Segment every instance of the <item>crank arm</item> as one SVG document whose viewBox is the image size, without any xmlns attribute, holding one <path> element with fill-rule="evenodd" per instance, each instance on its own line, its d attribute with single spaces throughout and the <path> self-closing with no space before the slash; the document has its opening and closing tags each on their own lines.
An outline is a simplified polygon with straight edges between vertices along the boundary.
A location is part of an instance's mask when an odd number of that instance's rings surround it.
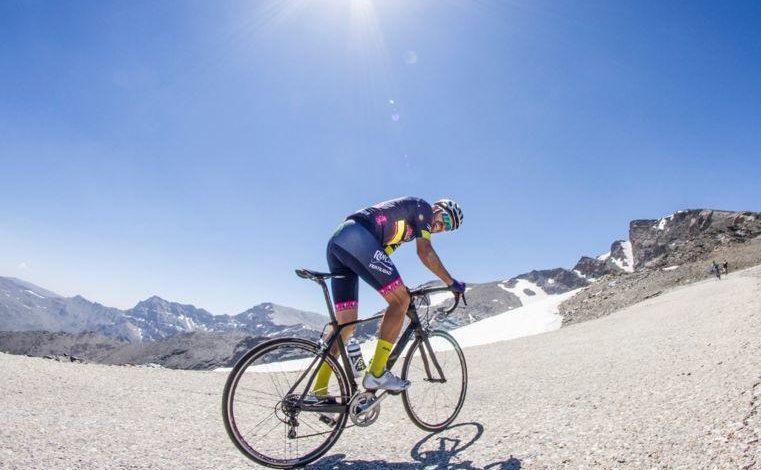
<svg viewBox="0 0 761 470">
<path fill-rule="evenodd" d="M 361 413 L 368 413 L 373 411 L 380 403 L 382 401 L 388 396 L 388 391 L 384 391 L 379 395 L 378 395 L 374 401 L 369 405 L 365 408 L 362 408 Z"/>
</svg>

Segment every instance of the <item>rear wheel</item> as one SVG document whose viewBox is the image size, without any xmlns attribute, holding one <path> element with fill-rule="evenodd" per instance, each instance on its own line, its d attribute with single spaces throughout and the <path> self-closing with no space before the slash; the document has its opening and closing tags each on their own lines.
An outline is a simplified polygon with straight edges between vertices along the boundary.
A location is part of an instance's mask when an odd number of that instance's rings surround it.
<svg viewBox="0 0 761 470">
<path fill-rule="evenodd" d="M 429 431 L 438 431 L 447 427 L 457 416 L 464 403 L 467 387 L 467 368 L 464 354 L 455 339 L 447 332 L 437 330 L 429 333 L 426 338 L 416 338 L 403 363 L 402 378 L 410 380 L 411 386 L 401 394 L 406 413 L 419 428 Z"/>
<path fill-rule="evenodd" d="M 231 372 L 224 388 L 222 408 L 224 423 L 228 434 L 238 449 L 249 458 L 259 464 L 276 468 L 292 468 L 302 466 L 319 458 L 335 443 L 343 430 L 349 414 L 345 411 L 326 416 L 318 413 L 299 410 L 299 400 L 312 374 L 321 365 L 319 345 L 311 341 L 295 338 L 284 338 L 266 342 L 257 346 L 240 359 Z M 331 355 L 325 359 L 333 372 L 328 388 L 328 394 L 339 404 L 348 404 L 349 396 L 348 380 L 343 370 Z"/>
</svg>

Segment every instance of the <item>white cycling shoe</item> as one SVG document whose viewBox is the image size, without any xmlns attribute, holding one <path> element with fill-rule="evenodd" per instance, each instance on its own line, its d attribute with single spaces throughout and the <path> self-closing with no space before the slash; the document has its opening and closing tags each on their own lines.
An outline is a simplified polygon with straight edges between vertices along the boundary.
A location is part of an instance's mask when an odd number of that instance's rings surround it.
<svg viewBox="0 0 761 470">
<path fill-rule="evenodd" d="M 393 375 L 389 370 L 385 370 L 383 374 L 379 377 L 376 377 L 368 371 L 365 375 L 363 381 L 363 387 L 367 390 L 386 390 L 390 392 L 400 392 L 405 390 L 411 385 L 410 381 L 399 378 Z"/>
</svg>

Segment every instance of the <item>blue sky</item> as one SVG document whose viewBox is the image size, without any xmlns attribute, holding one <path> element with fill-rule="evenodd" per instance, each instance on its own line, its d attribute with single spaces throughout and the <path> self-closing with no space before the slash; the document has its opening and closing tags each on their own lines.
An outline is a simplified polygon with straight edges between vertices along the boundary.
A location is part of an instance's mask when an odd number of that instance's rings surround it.
<svg viewBox="0 0 761 470">
<path fill-rule="evenodd" d="M 434 245 L 454 277 L 473 282 L 499 280 L 534 268 L 571 267 L 580 256 L 604 253 L 612 240 L 626 237 L 629 219 L 662 217 L 679 209 L 704 207 L 761 211 L 761 2 L 456 1 L 362 0 L 216 2 L 198 1 L 0 1 L 0 275 L 20 277 L 67 296 L 77 294 L 124 309 L 153 294 L 203 307 L 215 313 L 236 313 L 264 300 L 323 312 L 320 291 L 291 274 L 295 267 L 325 268 L 324 245 L 338 222 L 355 209 L 397 196 L 450 197 L 462 203 L 466 217 L 461 231 L 434 237 Z M 408 246 L 393 257 L 409 285 L 431 279 Z M 365 315 L 382 304 L 378 295 L 363 288 L 360 300 Z"/>
</svg>

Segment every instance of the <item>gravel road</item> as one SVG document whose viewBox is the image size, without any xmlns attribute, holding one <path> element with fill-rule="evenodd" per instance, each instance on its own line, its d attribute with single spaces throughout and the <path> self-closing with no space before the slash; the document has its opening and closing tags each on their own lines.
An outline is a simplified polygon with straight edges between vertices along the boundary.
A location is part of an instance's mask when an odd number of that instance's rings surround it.
<svg viewBox="0 0 761 470">
<path fill-rule="evenodd" d="M 466 349 L 470 375 L 469 394 L 456 426 L 435 436 L 416 429 L 406 418 L 399 399 L 385 400 L 379 422 L 368 428 L 349 428 L 335 447 L 312 468 L 558 469 L 562 468 L 649 469 L 761 469 L 761 266 L 732 274 L 720 281 L 712 279 L 674 290 L 609 316 L 537 336 Z M 225 434 L 220 415 L 220 398 L 225 376 L 219 373 L 61 363 L 0 353 L 0 469 L 248 469 L 256 467 L 238 453 Z"/>
</svg>

